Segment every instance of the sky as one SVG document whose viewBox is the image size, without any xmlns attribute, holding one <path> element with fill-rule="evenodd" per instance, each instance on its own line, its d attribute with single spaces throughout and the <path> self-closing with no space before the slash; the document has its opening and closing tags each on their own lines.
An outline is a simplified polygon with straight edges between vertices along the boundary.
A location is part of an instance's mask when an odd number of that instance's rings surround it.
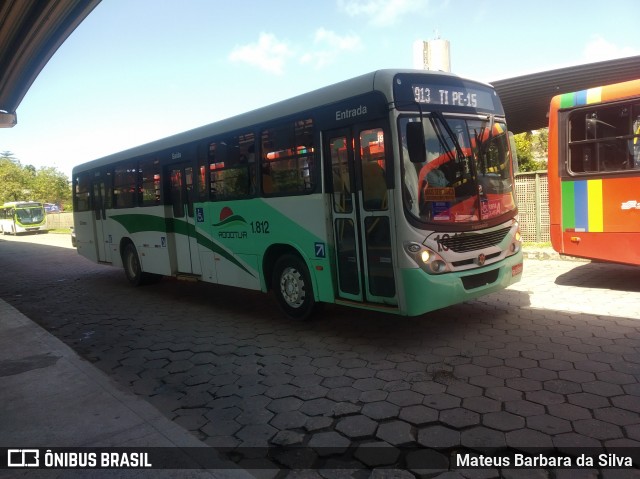
<svg viewBox="0 0 640 479">
<path fill-rule="evenodd" d="M 413 42 L 438 38 L 450 41 L 452 73 L 487 82 L 540 71 L 640 54 L 636 18 L 640 12 L 637 0 L 610 0 L 600 8 L 596 2 L 547 0 L 502 2 L 473 0 L 102 0 L 53 56 L 33 84 L 17 110 L 18 123 L 14 128 L 0 129 L 0 152 L 8 151 L 24 165 L 55 167 L 69 177 L 75 165 L 251 110 L 381 68 L 413 68 Z"/>
</svg>

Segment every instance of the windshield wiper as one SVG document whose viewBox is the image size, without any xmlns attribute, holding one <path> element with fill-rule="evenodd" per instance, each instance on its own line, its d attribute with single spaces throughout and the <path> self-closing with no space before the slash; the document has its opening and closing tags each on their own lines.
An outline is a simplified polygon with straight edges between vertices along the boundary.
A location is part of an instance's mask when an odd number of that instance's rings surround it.
<svg viewBox="0 0 640 479">
<path fill-rule="evenodd" d="M 493 131 L 495 123 L 495 115 L 491 114 L 489 116 L 489 131 L 487 139 L 482 139 L 482 138 L 487 127 L 482 127 L 479 133 L 474 133 L 476 142 L 476 146 L 480 154 L 483 153 L 494 137 Z"/>
<path fill-rule="evenodd" d="M 439 125 L 443 126 L 456 151 L 457 159 L 460 160 L 466 158 L 459 143 L 457 137 L 442 114 L 441 112 L 431 112 L 429 115 L 433 121 L 434 116 L 438 121 L 434 123 L 434 128 L 441 144 L 446 149 L 448 156 L 452 159 L 456 159 L 451 154 L 449 146 L 441 130 Z"/>
</svg>

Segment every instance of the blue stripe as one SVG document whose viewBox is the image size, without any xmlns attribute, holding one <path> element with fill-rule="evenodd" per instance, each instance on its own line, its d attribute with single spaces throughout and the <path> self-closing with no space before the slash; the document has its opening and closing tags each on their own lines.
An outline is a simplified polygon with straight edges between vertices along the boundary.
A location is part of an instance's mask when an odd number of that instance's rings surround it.
<svg viewBox="0 0 640 479">
<path fill-rule="evenodd" d="M 586 105 L 587 103 L 587 90 L 581 90 L 583 91 L 576 92 L 575 95 L 575 106 Z"/>
<path fill-rule="evenodd" d="M 575 217 L 575 229 L 584 229 L 584 231 L 588 231 L 588 196 L 587 181 L 576 181 L 574 184 Z"/>
</svg>

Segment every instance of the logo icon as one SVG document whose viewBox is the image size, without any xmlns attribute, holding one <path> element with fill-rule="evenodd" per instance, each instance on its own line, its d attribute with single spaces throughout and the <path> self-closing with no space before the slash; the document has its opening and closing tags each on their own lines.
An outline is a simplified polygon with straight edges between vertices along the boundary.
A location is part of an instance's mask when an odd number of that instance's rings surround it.
<svg viewBox="0 0 640 479">
<path fill-rule="evenodd" d="M 224 206 L 220 213 L 220 221 L 211 226 L 218 227 L 224 227 L 229 226 L 235 224 L 247 224 L 246 220 L 242 216 L 234 214 L 230 207 Z"/>
<path fill-rule="evenodd" d="M 627 210 L 640 209 L 640 202 L 639 202 L 635 200 L 631 200 L 621 204 L 621 209 L 623 210 Z"/>
<path fill-rule="evenodd" d="M 482 253 L 478 256 L 477 261 L 478 265 L 482 266 L 483 265 L 485 264 L 486 258 L 485 254 L 482 254 Z"/>
<path fill-rule="evenodd" d="M 39 467 L 39 449 L 7 449 L 7 463 L 8 467 Z"/>
</svg>

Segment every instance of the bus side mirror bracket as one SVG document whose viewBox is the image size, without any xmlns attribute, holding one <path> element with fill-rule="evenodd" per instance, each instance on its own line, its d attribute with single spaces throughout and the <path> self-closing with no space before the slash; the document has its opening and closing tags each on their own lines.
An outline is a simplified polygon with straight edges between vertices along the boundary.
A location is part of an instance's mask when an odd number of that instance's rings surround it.
<svg viewBox="0 0 640 479">
<path fill-rule="evenodd" d="M 412 163 L 422 163 L 426 162 L 426 148 L 424 131 L 422 122 L 408 122 L 406 131 L 407 137 L 407 147 L 409 154 L 409 158 Z"/>
</svg>

